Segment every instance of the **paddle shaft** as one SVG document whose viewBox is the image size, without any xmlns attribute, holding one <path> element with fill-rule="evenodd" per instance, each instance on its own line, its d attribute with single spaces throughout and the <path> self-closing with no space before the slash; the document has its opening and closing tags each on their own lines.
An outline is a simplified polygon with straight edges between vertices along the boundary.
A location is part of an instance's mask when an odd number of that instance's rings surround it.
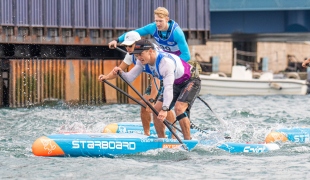
<svg viewBox="0 0 310 180">
<path fill-rule="evenodd" d="M 208 104 L 208 103 L 203 100 L 200 96 L 197 96 L 197 98 L 201 100 L 211 111 L 216 117 L 220 122 L 222 125 L 226 126 L 227 125 L 226 122 L 225 122 L 217 116 L 217 115 Z"/>
<path fill-rule="evenodd" d="M 119 51 L 125 53 L 123 54 L 127 54 L 128 53 L 124 50 L 118 47 L 115 47 L 115 49 L 117 49 Z"/>
<path fill-rule="evenodd" d="M 145 108 L 146 108 L 146 106 L 131 96 L 125 92 L 121 89 L 115 86 L 106 80 L 104 80 L 102 81 L 109 85 L 113 88 L 117 90 L 125 95 L 134 101 L 138 104 Z"/>
<path fill-rule="evenodd" d="M 149 106 L 156 116 L 158 116 L 159 113 L 156 110 L 150 103 L 146 100 L 145 99 L 129 82 L 127 82 L 127 80 L 123 78 L 121 74 L 118 71 L 118 74 L 122 80 L 128 84 L 135 92 L 145 103 Z M 165 125 L 169 130 L 176 138 L 179 142 L 184 148 L 185 149 L 188 151 L 188 149 L 182 141 L 172 129 L 167 122 L 166 118 L 163 122 Z"/>
</svg>

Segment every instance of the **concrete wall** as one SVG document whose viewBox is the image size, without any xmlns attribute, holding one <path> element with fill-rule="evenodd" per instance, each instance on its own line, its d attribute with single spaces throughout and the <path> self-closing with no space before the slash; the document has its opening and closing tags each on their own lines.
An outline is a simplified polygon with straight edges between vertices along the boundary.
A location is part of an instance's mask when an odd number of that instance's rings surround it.
<svg viewBox="0 0 310 180">
<path fill-rule="evenodd" d="M 257 45 L 257 62 L 260 62 L 260 59 L 266 57 L 268 58 L 268 63 L 269 71 L 271 71 L 275 73 L 285 70 L 285 69 L 287 66 L 287 45 L 286 43 L 282 43 L 262 42 L 258 42 Z"/>
<path fill-rule="evenodd" d="M 303 62 L 304 58 L 310 57 L 310 43 L 276 42 L 257 42 L 257 62 L 260 62 L 263 57 L 268 57 L 269 62 L 268 66 L 270 71 L 277 73 L 285 70 L 288 64 L 288 55 L 292 55 L 296 57 L 292 59 L 298 62 Z M 200 62 L 210 62 L 210 59 L 214 56 L 218 56 L 220 61 L 219 64 L 219 71 L 227 74 L 231 74 L 231 69 L 233 62 L 233 42 L 208 41 L 205 45 L 197 45 L 189 46 L 191 54 L 191 59 L 196 59 Z M 199 53 L 202 58 L 196 58 L 194 54 Z"/>
<path fill-rule="evenodd" d="M 227 74 L 231 74 L 231 68 L 233 61 L 233 51 L 232 42 L 215 42 L 209 41 L 204 45 L 199 45 L 189 46 L 191 54 L 191 59 L 196 59 L 195 55 L 197 53 L 199 53 L 202 58 L 203 59 L 197 59 L 200 62 L 210 62 L 211 58 L 214 56 L 218 56 L 220 61 L 219 66 L 219 71 Z"/>
<path fill-rule="evenodd" d="M 304 43 L 284 43 L 286 42 L 281 43 L 273 42 L 275 43 L 269 42 L 258 42 L 257 45 L 257 59 L 258 63 L 261 59 L 259 58 L 268 57 L 269 61 L 269 70 L 275 73 L 277 73 L 280 71 L 284 71 L 286 68 L 288 64 L 288 55 L 294 56 L 296 58 L 292 58 L 293 61 L 302 62 L 303 62 L 304 58 L 309 57 L 310 55 L 310 44 Z"/>
</svg>

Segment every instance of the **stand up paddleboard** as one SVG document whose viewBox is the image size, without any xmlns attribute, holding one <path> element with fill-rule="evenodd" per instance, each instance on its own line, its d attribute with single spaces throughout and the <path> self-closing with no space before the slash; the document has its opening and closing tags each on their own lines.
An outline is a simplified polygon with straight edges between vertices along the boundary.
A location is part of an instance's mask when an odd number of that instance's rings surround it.
<svg viewBox="0 0 310 180">
<path fill-rule="evenodd" d="M 115 123 L 107 125 L 104 129 L 102 133 L 76 133 L 72 134 L 68 133 L 62 134 L 54 134 L 47 136 L 42 136 L 35 141 L 32 146 L 32 151 L 34 155 L 39 156 L 64 157 L 75 157 L 79 156 L 94 157 L 107 156 L 109 157 L 114 156 L 134 154 L 145 152 L 151 150 L 162 148 L 182 148 L 182 146 L 178 140 L 169 138 L 157 138 L 156 132 L 153 124 L 151 124 L 151 132 L 152 136 L 147 136 L 143 135 L 143 128 L 141 122 L 124 122 L 120 123 Z M 184 146 L 185 144 L 190 151 L 198 144 L 208 146 L 213 146 L 228 152 L 231 153 L 261 153 L 279 149 L 278 144 L 261 144 L 243 143 L 225 142 L 224 138 L 219 141 L 209 139 L 197 140 L 183 140 Z M 192 128 L 191 133 L 194 134 L 200 131 L 193 129 Z M 171 134 L 168 130 L 166 133 L 167 137 L 171 137 Z M 216 131 L 205 131 L 209 134 L 216 133 Z"/>
<path fill-rule="evenodd" d="M 230 153 L 263 153 L 280 149 L 279 146 L 279 145 L 271 143 L 269 144 L 261 144 L 243 143 L 238 143 L 228 142 L 220 145 L 217 147 L 219 148 Z"/>
<path fill-rule="evenodd" d="M 32 151 L 34 155 L 38 156 L 67 157 L 86 156 L 90 157 L 111 156 L 126 155 L 139 153 L 144 152 L 155 149 L 162 148 L 182 148 L 182 146 L 176 139 L 158 138 L 151 137 L 139 134 L 118 134 L 102 133 L 90 134 L 53 134 L 48 136 L 44 136 L 39 138 L 33 143 L 32 147 Z M 199 142 L 196 140 L 183 140 L 183 143 L 187 146 L 188 150 L 192 150 Z"/>
<path fill-rule="evenodd" d="M 102 132 L 103 133 L 131 133 L 144 134 L 144 132 L 143 127 L 141 122 L 121 122 L 117 123 L 112 123 L 105 126 Z M 150 136 L 157 137 L 157 134 L 153 123 L 150 123 Z M 172 136 L 172 134 L 167 128 L 165 132 L 167 138 L 171 138 Z M 190 129 L 191 134 L 199 133 L 200 131 L 196 129 Z M 212 133 L 216 133 L 216 131 L 213 131 L 203 130 L 203 133 L 207 133 L 208 134 Z"/>
<path fill-rule="evenodd" d="M 217 144 L 219 143 L 214 140 L 204 140 L 199 140 L 199 144 L 208 146 L 213 145 L 217 146 L 219 148 L 230 153 L 259 153 L 271 151 L 279 149 L 279 146 L 276 144 L 271 144 L 243 143 L 235 143 L 231 142 L 223 143 L 219 145 Z M 105 127 L 102 132 L 105 133 L 137 133 L 142 134 L 144 133 L 142 123 L 140 122 L 120 122 L 118 123 L 113 123 L 106 126 Z M 150 134 L 155 137 L 157 136 L 155 128 L 152 122 L 150 125 Z M 213 134 L 217 133 L 217 131 L 212 131 L 204 130 L 204 132 L 202 133 Z M 200 131 L 196 129 L 191 129 L 191 134 L 199 133 Z M 170 131 L 166 130 L 166 136 L 171 139 L 171 135 Z"/>
<path fill-rule="evenodd" d="M 157 138 L 134 133 L 129 134 L 109 133 L 102 133 L 90 134 L 54 134 L 47 136 L 42 136 L 35 141 L 32 146 L 32 151 L 34 155 L 38 156 L 61 157 L 75 157 L 79 156 L 94 157 L 99 157 L 104 156 L 111 157 L 123 155 L 135 154 L 161 148 L 175 148 L 182 149 L 182 145 L 175 139 L 161 138 Z M 278 149 L 280 148 L 277 144 L 257 144 L 235 143 L 227 142 L 217 146 L 219 148 L 230 153 L 260 153 Z M 191 150 L 198 144 L 197 140 L 182 140 L 189 150 Z M 198 143 L 204 145 L 209 145 L 213 143 L 212 141 L 205 140 Z"/>
<path fill-rule="evenodd" d="M 280 129 L 275 129 L 273 130 L 266 136 L 265 141 L 266 143 L 279 142 L 284 142 L 288 141 L 296 143 L 309 143 L 310 129 L 310 128 L 282 128 Z"/>
</svg>

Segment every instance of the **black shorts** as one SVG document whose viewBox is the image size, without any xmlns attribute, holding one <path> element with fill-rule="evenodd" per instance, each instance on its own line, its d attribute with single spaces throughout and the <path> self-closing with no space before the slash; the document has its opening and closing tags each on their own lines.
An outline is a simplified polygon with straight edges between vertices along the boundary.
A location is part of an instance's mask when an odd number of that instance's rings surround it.
<svg viewBox="0 0 310 180">
<path fill-rule="evenodd" d="M 175 105 L 176 101 L 178 101 L 188 103 L 188 107 L 187 110 L 190 110 L 192 105 L 199 94 L 200 93 L 201 85 L 201 81 L 199 77 L 193 77 L 188 80 L 178 85 L 173 84 L 173 99 L 169 107 L 169 109 L 172 109 Z M 163 95 L 161 94 L 158 99 L 159 101 L 163 102 Z"/>
</svg>

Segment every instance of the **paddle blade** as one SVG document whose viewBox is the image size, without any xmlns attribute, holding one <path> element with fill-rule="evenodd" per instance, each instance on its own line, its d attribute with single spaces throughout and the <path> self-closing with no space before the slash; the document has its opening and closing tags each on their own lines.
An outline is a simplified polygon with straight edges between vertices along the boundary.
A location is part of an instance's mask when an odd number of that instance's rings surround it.
<svg viewBox="0 0 310 180">
<path fill-rule="evenodd" d="M 185 144 L 182 144 L 182 147 L 185 149 L 183 150 L 189 151 L 189 150 Z"/>
</svg>

